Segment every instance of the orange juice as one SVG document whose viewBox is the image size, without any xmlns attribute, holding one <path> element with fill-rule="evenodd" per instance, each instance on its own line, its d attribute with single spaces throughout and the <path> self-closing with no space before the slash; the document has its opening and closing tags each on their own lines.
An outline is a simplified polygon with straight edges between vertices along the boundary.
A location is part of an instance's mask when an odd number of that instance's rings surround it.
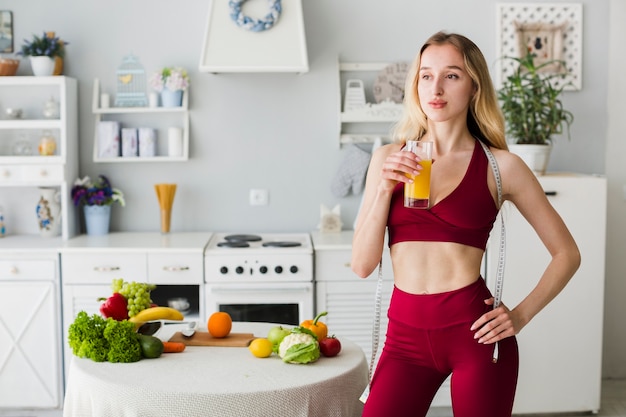
<svg viewBox="0 0 626 417">
<path fill-rule="evenodd" d="M 420 157 L 419 164 L 423 167 L 419 174 L 414 176 L 407 174 L 408 177 L 413 179 L 413 183 L 405 183 L 404 194 L 404 206 L 410 208 L 415 208 L 426 209 L 429 205 L 430 183 L 433 148 L 435 143 L 428 141 L 407 140 L 404 150 L 414 153 Z"/>
<path fill-rule="evenodd" d="M 430 179 L 432 160 L 423 160 L 419 162 L 423 168 L 418 175 L 407 175 L 408 177 L 413 179 L 414 183 L 405 183 L 404 194 L 404 203 L 405 207 L 414 208 L 428 208 L 429 204 L 430 184 Z"/>
</svg>

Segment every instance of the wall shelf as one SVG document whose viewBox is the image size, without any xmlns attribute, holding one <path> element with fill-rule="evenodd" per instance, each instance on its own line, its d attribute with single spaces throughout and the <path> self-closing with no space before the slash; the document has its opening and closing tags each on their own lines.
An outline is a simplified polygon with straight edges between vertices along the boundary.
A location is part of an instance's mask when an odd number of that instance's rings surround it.
<svg viewBox="0 0 626 417">
<path fill-rule="evenodd" d="M 403 105 L 389 101 L 381 103 L 373 104 L 372 88 L 375 75 L 389 64 L 381 62 L 360 63 L 356 62 L 339 62 L 339 72 L 340 96 L 338 101 L 339 105 L 339 145 L 356 144 L 372 144 L 379 138 L 384 141 L 388 140 L 389 132 L 394 123 L 400 119 L 403 109 Z M 346 81 L 356 78 L 363 82 L 365 92 L 366 102 L 364 106 L 346 111 L 343 108 L 343 98 L 346 93 Z"/>
<path fill-rule="evenodd" d="M 112 107 L 104 108 L 100 107 L 100 84 L 99 79 L 95 79 L 93 88 L 92 107 L 92 112 L 95 116 L 93 157 L 93 161 L 97 163 L 133 163 L 156 162 L 181 162 L 189 159 L 189 122 L 188 91 L 184 91 L 182 105 L 178 107 Z M 157 132 L 157 154 L 151 157 L 135 156 L 101 157 L 98 152 L 99 147 L 97 130 L 99 123 L 104 120 L 119 121 L 122 127 L 130 127 L 134 128 L 145 127 L 154 128 Z M 181 127 L 183 132 L 182 156 L 167 156 L 167 131 L 168 127 Z"/>
</svg>

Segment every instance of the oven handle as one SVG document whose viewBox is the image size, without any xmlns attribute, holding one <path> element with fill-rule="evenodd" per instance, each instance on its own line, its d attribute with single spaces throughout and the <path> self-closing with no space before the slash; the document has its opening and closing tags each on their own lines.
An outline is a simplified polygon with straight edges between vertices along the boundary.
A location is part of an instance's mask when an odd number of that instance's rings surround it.
<svg viewBox="0 0 626 417">
<path fill-rule="evenodd" d="M 284 287 L 274 288 L 247 288 L 239 287 L 221 286 L 209 285 L 208 287 L 212 293 L 238 293 L 254 291 L 255 292 L 292 292 L 290 293 L 304 291 L 308 292 L 312 289 L 308 286 L 293 286 L 285 288 Z"/>
</svg>

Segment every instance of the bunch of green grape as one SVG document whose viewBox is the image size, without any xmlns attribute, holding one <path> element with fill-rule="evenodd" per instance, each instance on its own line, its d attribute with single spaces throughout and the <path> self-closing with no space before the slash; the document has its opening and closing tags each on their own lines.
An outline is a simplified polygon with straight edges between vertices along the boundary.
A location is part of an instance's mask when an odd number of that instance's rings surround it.
<svg viewBox="0 0 626 417">
<path fill-rule="evenodd" d="M 118 292 L 126 298 L 127 302 L 128 316 L 132 317 L 141 311 L 150 307 L 152 302 L 150 296 L 150 292 L 156 288 L 155 284 L 139 283 L 134 281 L 130 282 L 126 282 L 122 278 L 118 279 L 114 279 L 111 286 L 114 293 Z"/>
</svg>

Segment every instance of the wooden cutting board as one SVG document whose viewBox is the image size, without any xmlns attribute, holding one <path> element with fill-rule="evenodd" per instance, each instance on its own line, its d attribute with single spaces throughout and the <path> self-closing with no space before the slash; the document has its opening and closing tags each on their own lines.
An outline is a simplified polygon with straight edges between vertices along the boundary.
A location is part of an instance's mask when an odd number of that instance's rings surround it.
<svg viewBox="0 0 626 417">
<path fill-rule="evenodd" d="M 212 336 L 207 332 L 196 331 L 191 337 L 185 337 L 179 332 L 177 332 L 168 340 L 172 342 L 181 342 L 188 346 L 207 346 L 230 347 L 247 347 L 255 337 L 253 333 L 231 333 L 227 336 L 223 338 L 216 338 Z"/>
</svg>

